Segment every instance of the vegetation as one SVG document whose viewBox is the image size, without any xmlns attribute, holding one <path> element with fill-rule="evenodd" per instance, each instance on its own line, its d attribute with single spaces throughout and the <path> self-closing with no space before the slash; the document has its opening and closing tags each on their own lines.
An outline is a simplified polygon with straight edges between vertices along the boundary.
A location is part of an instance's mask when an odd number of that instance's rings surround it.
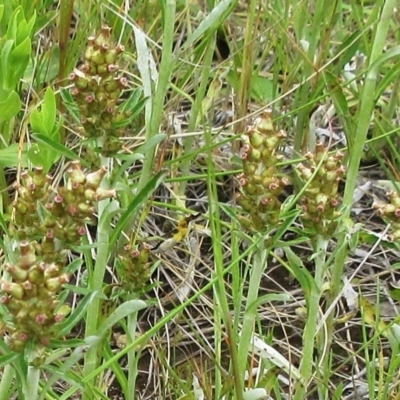
<svg viewBox="0 0 400 400">
<path fill-rule="evenodd" d="M 400 399 L 400 374 L 398 304 L 400 216 L 398 132 L 400 123 L 400 11 L 397 0 L 356 1 L 174 0 L 103 1 L 0 0 L 0 249 L 0 400 L 19 399 L 293 399 Z"/>
</svg>

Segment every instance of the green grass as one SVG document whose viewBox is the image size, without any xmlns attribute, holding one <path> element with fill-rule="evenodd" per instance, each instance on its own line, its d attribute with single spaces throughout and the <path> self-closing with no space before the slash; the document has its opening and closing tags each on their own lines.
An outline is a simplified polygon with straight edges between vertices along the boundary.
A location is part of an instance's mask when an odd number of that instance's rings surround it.
<svg viewBox="0 0 400 400">
<path fill-rule="evenodd" d="M 398 276 L 398 198 L 392 199 L 393 210 L 383 204 L 391 202 L 377 187 L 384 185 L 398 188 L 399 155 L 398 151 L 400 52 L 399 12 L 396 0 L 358 1 L 207 0 L 203 2 L 167 0 L 137 1 L 134 6 L 118 0 L 103 2 L 64 0 L 57 9 L 50 1 L 0 1 L 0 168 L 1 212 L 0 399 L 111 399 L 117 394 L 127 399 L 343 399 L 355 392 L 354 381 L 368 399 L 399 399 Z M 71 274 L 71 281 L 56 290 L 60 307 L 64 302 L 72 308 L 64 320 L 46 332 L 44 343 L 12 334 L 39 316 L 17 287 L 33 278 L 16 279 L 15 268 L 27 262 L 20 253 L 22 231 L 36 224 L 47 227 L 48 205 L 45 197 L 35 198 L 31 215 L 24 208 L 34 192 L 23 171 L 41 167 L 53 177 L 50 194 L 66 184 L 67 196 L 79 196 L 70 173 L 74 160 L 80 160 L 85 174 L 106 168 L 91 214 L 92 225 L 75 242 L 58 238 L 50 255 L 64 248 L 67 259 L 53 261 Z M 121 116 L 119 124 L 107 125 L 89 100 L 82 104 L 71 94 L 72 82 L 80 77 L 88 36 L 96 35 L 105 23 L 111 27 L 111 48 L 118 43 L 126 48 L 117 64 L 128 83 L 108 114 Z M 273 115 L 273 139 L 282 128 L 286 133 L 265 163 L 277 180 L 288 174 L 291 182 L 279 196 L 278 206 L 265 218 L 253 205 L 247 213 L 238 203 L 247 189 L 241 157 L 247 159 L 245 134 L 270 109 Z M 326 162 L 341 151 L 346 172 L 338 185 L 340 200 L 330 230 L 316 231 L 317 222 L 308 220 L 310 192 L 326 187 Z M 40 262 L 47 258 L 43 248 L 45 230 L 30 239 Z M 182 240 L 169 239 L 187 216 L 195 216 Z M 373 192 L 352 203 L 360 185 L 370 179 Z M 87 138 L 82 127 L 96 119 L 94 136 Z M 11 299 L 17 299 L 20 310 L 28 310 L 27 317 L 10 310 Z M 106 138 L 116 138 L 117 151 L 106 152 Z M 325 132 L 325 152 L 320 153 L 321 130 Z M 214 117 L 227 115 L 226 121 L 216 127 Z M 85 186 L 86 205 L 94 187 Z M 367 175 L 371 164 L 379 177 Z M 257 195 L 258 202 L 272 190 Z M 45 279 L 36 290 L 47 288 Z M 373 208 L 371 199 L 382 204 Z"/>
</svg>

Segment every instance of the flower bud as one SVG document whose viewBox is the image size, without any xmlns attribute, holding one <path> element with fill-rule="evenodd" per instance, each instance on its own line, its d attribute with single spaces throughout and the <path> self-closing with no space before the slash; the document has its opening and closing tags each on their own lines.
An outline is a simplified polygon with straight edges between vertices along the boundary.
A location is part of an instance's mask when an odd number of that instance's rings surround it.
<svg viewBox="0 0 400 400">
<path fill-rule="evenodd" d="M 102 168 L 92 173 L 87 174 L 86 179 L 86 187 L 89 188 L 97 189 L 99 187 L 102 180 L 108 170 L 104 165 Z"/>
</svg>

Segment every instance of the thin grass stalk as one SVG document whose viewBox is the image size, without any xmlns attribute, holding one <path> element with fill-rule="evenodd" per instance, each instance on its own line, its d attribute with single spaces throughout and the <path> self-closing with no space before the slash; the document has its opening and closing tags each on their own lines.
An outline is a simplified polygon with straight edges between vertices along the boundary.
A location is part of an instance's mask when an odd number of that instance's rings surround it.
<svg viewBox="0 0 400 400">
<path fill-rule="evenodd" d="M 313 13 L 313 17 L 309 35 L 304 36 L 304 27 L 302 21 L 298 28 L 302 34 L 298 39 L 307 39 L 308 43 L 308 47 L 304 61 L 304 66 L 302 76 L 304 82 L 301 86 L 299 94 L 296 98 L 293 108 L 296 109 L 308 103 L 310 99 L 310 94 L 316 86 L 317 81 L 311 82 L 308 78 L 315 72 L 315 68 L 319 66 L 314 64 L 317 59 L 317 49 L 320 39 L 321 28 L 332 22 L 331 16 L 337 5 L 337 1 L 333 2 L 324 0 L 320 0 L 315 3 L 315 9 Z M 294 149 L 296 153 L 300 153 L 304 150 L 314 151 L 315 147 L 315 137 L 311 136 L 305 137 L 306 132 L 305 125 L 308 119 L 310 109 L 313 104 L 312 102 L 308 107 L 303 108 L 302 111 L 297 114 L 296 129 L 294 144 Z M 318 60 L 324 60 L 323 54 L 319 54 Z M 320 50 L 321 53 L 325 51 L 323 47 Z M 299 8 L 303 10 L 304 6 Z M 311 7 L 311 2 L 309 6 Z"/>
<path fill-rule="evenodd" d="M 346 183 L 343 201 L 345 207 L 343 217 L 344 221 L 349 220 L 354 191 L 356 187 L 360 162 L 363 154 L 364 146 L 369 128 L 374 106 L 375 96 L 375 90 L 378 71 L 377 67 L 372 65 L 379 59 L 383 51 L 390 19 L 398 1 L 395 0 L 386 0 L 375 6 L 381 8 L 381 16 L 378 22 L 369 59 L 369 65 L 362 93 L 360 108 L 357 114 L 358 122 L 354 140 L 354 145 L 349 155 L 349 159 L 348 172 L 346 176 Z M 346 232 L 341 232 L 338 241 L 338 252 L 332 270 L 332 279 L 329 298 L 331 303 L 335 300 L 339 292 L 343 272 L 348 252 L 346 244 Z M 328 326 L 332 335 L 333 316 Z"/>
<path fill-rule="evenodd" d="M 298 381 L 296 384 L 293 400 L 305 400 L 307 393 L 307 386 L 310 382 L 312 375 L 313 358 L 315 346 L 315 339 L 318 322 L 320 294 L 312 290 L 310 297 L 307 303 L 307 320 L 303 335 L 303 347 L 300 367 L 300 371 L 303 381 Z"/>
<path fill-rule="evenodd" d="M 231 240 L 231 257 L 233 265 L 232 270 L 232 295 L 234 307 L 235 314 L 234 315 L 234 328 L 237 332 L 239 328 L 240 316 L 240 312 L 242 303 L 243 285 L 243 277 L 240 271 L 239 267 L 239 263 L 234 261 L 239 259 L 240 246 L 237 234 L 233 231 L 238 228 L 233 221 L 232 223 Z"/>
<path fill-rule="evenodd" d="M 250 342 L 253 336 L 254 328 L 257 314 L 254 308 L 258 295 L 262 276 L 267 266 L 267 258 L 270 250 L 264 247 L 262 238 L 258 237 L 254 239 L 258 242 L 258 247 L 255 251 L 253 256 L 249 282 L 249 290 L 247 294 L 243 324 L 238 347 L 238 354 L 240 365 L 240 379 L 244 381 L 245 372 L 247 368 L 248 355 Z"/>
<path fill-rule="evenodd" d="M 127 353 L 128 361 L 127 366 L 128 370 L 127 389 L 125 395 L 125 399 L 135 399 L 135 394 L 136 382 L 138 371 L 137 365 L 138 361 L 137 354 L 135 348 L 131 348 L 133 349 Z M 129 344 L 135 341 L 135 333 L 137 329 L 137 319 L 138 313 L 134 312 L 128 316 L 127 329 L 128 334 L 127 337 L 127 343 Z"/>
<path fill-rule="evenodd" d="M 307 303 L 307 319 L 303 337 L 303 346 L 302 357 L 300 365 L 300 372 L 306 384 L 308 384 L 312 375 L 312 368 L 316 343 L 320 356 L 323 352 L 323 349 L 325 345 L 324 340 L 320 340 L 322 336 L 317 330 L 319 318 L 319 306 L 324 288 L 323 288 L 326 277 L 326 253 L 329 241 L 321 235 L 317 235 L 315 239 L 314 251 L 315 255 L 314 261 L 315 269 L 315 286 L 316 290 L 311 289 L 311 295 Z M 294 400 L 301 400 L 305 398 L 308 388 L 298 381 L 295 391 Z"/>
<path fill-rule="evenodd" d="M 11 364 L 6 364 L 4 367 L 0 382 L 0 400 L 8 400 L 11 398 L 9 397 L 10 393 L 9 392 L 15 376 L 15 371 Z"/>
<path fill-rule="evenodd" d="M 163 42 L 161 63 L 160 63 L 157 87 L 152 100 L 152 112 L 149 124 L 146 127 L 145 140 L 149 140 L 155 135 L 159 133 L 160 124 L 163 114 L 165 97 L 169 86 L 170 78 L 173 69 L 174 61 L 173 53 L 174 25 L 176 10 L 176 0 L 166 0 L 165 7 L 163 30 Z M 138 193 L 144 187 L 151 177 L 153 171 L 156 149 L 152 149 L 146 152 L 138 185 Z"/>
<path fill-rule="evenodd" d="M 242 65 L 242 69 L 240 79 L 237 99 L 237 113 L 236 117 L 240 120 L 243 119 L 243 122 L 235 125 L 235 133 L 242 133 L 244 130 L 244 118 L 247 114 L 247 108 L 253 71 L 255 50 L 254 39 L 254 33 L 257 32 L 257 18 L 256 8 L 260 1 L 256 0 L 251 0 L 247 10 L 246 28 L 244 42 Z"/>
<path fill-rule="evenodd" d="M 376 81 L 377 80 L 378 68 L 374 63 L 379 60 L 384 48 L 390 19 L 398 1 L 395 0 L 382 1 L 375 6 L 381 9 L 380 18 L 378 21 L 369 58 L 369 64 L 362 93 L 360 108 L 357 114 L 358 122 L 355 136 L 353 141 L 354 145 L 349 153 L 349 159 L 348 172 L 346 176 L 346 183 L 343 201 L 345 207 L 342 221 L 348 225 L 350 220 L 350 216 L 353 200 L 354 191 L 356 187 L 359 167 L 363 152 L 365 140 L 366 141 L 374 106 Z M 331 271 L 332 276 L 330 288 L 327 298 L 327 309 L 329 309 L 337 299 L 340 290 L 341 282 L 348 254 L 347 237 L 347 232 L 343 230 L 338 237 L 337 253 Z M 330 348 L 333 340 L 334 322 L 334 314 L 332 311 L 326 320 L 327 332 L 327 344 Z"/>
<path fill-rule="evenodd" d="M 108 204 L 107 199 L 99 203 L 99 222 L 97 232 L 98 245 L 97 250 L 97 256 L 92 275 L 89 280 L 89 287 L 91 291 L 101 292 L 103 285 L 105 273 L 109 256 L 108 250 L 109 236 L 109 227 L 106 223 L 101 223 L 102 211 L 104 211 L 104 204 Z M 100 313 L 100 297 L 95 297 L 90 304 L 87 311 L 85 337 L 95 336 L 97 334 L 99 311 Z M 90 347 L 86 355 L 84 363 L 83 376 L 89 376 L 96 368 L 98 364 L 98 349 L 101 343 L 99 343 Z M 92 398 L 92 391 L 90 387 L 94 385 L 94 378 L 87 383 L 82 399 L 89 400 Z"/>
<path fill-rule="evenodd" d="M 386 399 L 390 398 L 390 390 L 393 390 L 393 382 L 394 382 L 399 379 L 397 378 L 398 372 L 400 368 L 400 352 L 399 345 L 397 345 L 397 352 L 396 349 L 391 349 L 395 351 L 392 351 L 389 365 L 387 369 L 386 377 L 386 381 L 383 389 L 381 393 L 382 393 L 382 399 Z"/>
<path fill-rule="evenodd" d="M 174 319 L 177 315 L 181 314 L 183 310 L 191 304 L 202 295 L 213 288 L 220 283 L 224 276 L 231 271 L 233 265 L 248 257 L 255 250 L 255 245 L 253 244 L 241 254 L 239 259 L 235 260 L 235 263 L 228 266 L 220 272 L 223 274 L 217 274 L 206 284 L 185 302 L 171 310 L 169 313 L 162 318 L 152 327 L 144 333 L 132 343 L 110 358 L 104 361 L 103 364 L 89 374 L 84 376 L 80 383 L 85 384 L 90 381 L 104 370 L 110 367 L 135 347 L 145 343 L 154 335 L 158 332 L 169 322 Z M 61 396 L 59 400 L 69 400 L 73 394 L 81 388 L 77 385 L 75 385 L 69 389 Z"/>
<path fill-rule="evenodd" d="M 196 96 L 190 114 L 188 125 L 188 131 L 191 132 L 195 130 L 200 114 L 204 122 L 204 117 L 202 114 L 202 105 L 209 83 L 211 68 L 213 58 L 215 49 L 215 40 L 216 34 L 214 33 L 210 38 L 207 44 L 202 70 L 199 87 L 196 90 Z M 189 135 L 184 140 L 184 160 L 181 165 L 182 171 L 182 176 L 188 176 L 190 172 L 190 168 L 193 162 L 190 156 L 193 152 L 194 136 Z M 188 181 L 182 181 L 179 187 L 180 195 L 184 195 Z"/>
<path fill-rule="evenodd" d="M 211 139 L 210 132 L 206 130 L 205 135 L 208 149 L 207 160 L 208 173 L 207 184 L 208 197 L 210 200 L 209 212 L 213 241 L 213 249 L 216 279 L 213 286 L 215 295 L 216 308 L 220 307 L 221 311 L 217 311 L 214 315 L 218 318 L 222 317 L 222 321 L 226 331 L 229 341 L 229 347 L 231 359 L 231 364 L 233 371 L 233 376 L 235 389 L 236 399 L 243 400 L 243 379 L 241 378 L 239 362 L 236 345 L 236 333 L 234 332 L 225 284 L 224 276 L 226 272 L 224 268 L 224 263 L 223 250 L 221 246 L 223 242 L 218 203 L 217 184 L 215 177 L 214 163 L 211 151 Z M 221 332 L 216 332 L 216 344 L 220 347 L 220 342 Z M 217 374 L 217 381 L 221 380 Z"/>
</svg>

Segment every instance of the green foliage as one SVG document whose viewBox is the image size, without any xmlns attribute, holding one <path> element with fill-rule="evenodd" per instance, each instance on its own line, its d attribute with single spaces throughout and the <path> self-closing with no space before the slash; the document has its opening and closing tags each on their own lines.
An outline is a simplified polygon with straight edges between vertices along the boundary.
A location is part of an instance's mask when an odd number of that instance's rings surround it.
<svg viewBox="0 0 400 400">
<path fill-rule="evenodd" d="M 58 159 L 59 159 L 62 154 L 68 153 L 68 148 L 65 152 L 60 147 L 60 129 L 62 124 L 62 120 L 57 122 L 57 118 L 56 99 L 53 90 L 49 87 L 46 91 L 42 104 L 31 111 L 29 119 L 33 134 L 38 134 L 38 138 L 40 138 L 48 143 L 39 142 L 35 144 L 29 149 L 28 156 L 31 162 L 37 166 L 42 166 L 47 173 Z M 52 143 L 52 146 L 47 145 Z M 68 155 L 72 158 L 71 154 Z"/>
<path fill-rule="evenodd" d="M 62 0 L 56 7 L 51 0 L 0 0 L 0 175 L 1 279 L 0 398 L 67 399 L 77 395 L 85 400 L 109 398 L 112 390 L 129 399 L 137 397 L 140 354 L 150 355 L 159 373 L 154 378 L 159 398 L 220 399 L 294 398 L 342 399 L 351 386 L 342 381 L 350 371 L 364 369 L 370 398 L 396 398 L 399 366 L 397 317 L 381 315 L 382 280 L 386 278 L 391 303 L 400 301 L 399 288 L 393 280 L 399 266 L 392 260 L 398 246 L 377 226 L 368 230 L 353 212 L 361 161 L 379 161 L 383 172 L 397 183 L 400 164 L 398 128 L 400 74 L 397 0 L 358 1 L 232 0 L 212 1 L 138 0 L 133 8 L 122 0 L 102 2 Z M 46 328 L 54 336 L 40 344 L 25 340 L 32 326 L 45 328 L 44 314 L 32 315 L 44 293 L 53 299 L 47 308 L 63 321 Z M 72 282 L 63 286 L 52 278 L 32 289 L 41 274 L 62 273 L 48 260 L 55 247 Z M 186 216 L 200 214 L 187 228 L 188 236 L 163 253 L 157 244 L 167 242 Z M 375 275 L 365 274 L 361 267 L 368 262 L 371 272 L 381 266 L 356 258 L 379 247 L 385 251 L 385 268 Z M 36 232 L 28 255 L 19 255 L 18 223 L 26 223 L 26 232 Z M 255 128 L 267 109 L 275 131 L 262 142 Z M 387 214 L 398 218 L 398 203 L 374 206 Z M 376 305 L 365 302 L 365 291 L 376 285 Z M 80 242 L 66 246 L 58 235 L 67 232 Z M 69 384 L 62 395 L 58 389 L 60 375 Z M 35 252 L 47 262 L 29 264 Z M 321 230 L 321 220 L 330 215 L 328 229 Z M 237 182 L 250 199 L 239 198 Z M 362 307 L 362 329 L 355 317 Z M 328 139 L 324 145 L 319 144 L 321 130 Z M 111 389 L 103 378 L 110 376 L 115 384 Z M 261 370 L 244 379 L 256 364 Z M 22 307 L 21 298 L 30 306 L 30 314 Z M 188 359 L 181 358 L 183 340 Z M 347 143 L 336 141 L 343 131 Z M 319 159 L 312 162 L 316 150 L 321 150 Z M 281 382 L 282 371 L 291 388 Z M 360 292 L 365 306 L 356 303 Z M 9 349 L 17 344 L 19 355 Z M 340 343 L 349 336 L 354 342 Z"/>
<path fill-rule="evenodd" d="M 31 40 L 32 32 L 36 19 L 35 14 L 28 20 L 25 19 L 24 13 L 22 7 L 17 7 L 6 21 L 2 20 L 2 25 L 6 24 L 7 28 L 3 30 L 3 35 L 0 40 L 0 124 L 10 120 L 17 115 L 21 108 L 21 104 L 20 97 L 17 91 L 31 56 Z M 0 17 L 4 17 L 4 5 L 0 9 Z M 5 136 L 9 137 L 10 133 Z"/>
</svg>

